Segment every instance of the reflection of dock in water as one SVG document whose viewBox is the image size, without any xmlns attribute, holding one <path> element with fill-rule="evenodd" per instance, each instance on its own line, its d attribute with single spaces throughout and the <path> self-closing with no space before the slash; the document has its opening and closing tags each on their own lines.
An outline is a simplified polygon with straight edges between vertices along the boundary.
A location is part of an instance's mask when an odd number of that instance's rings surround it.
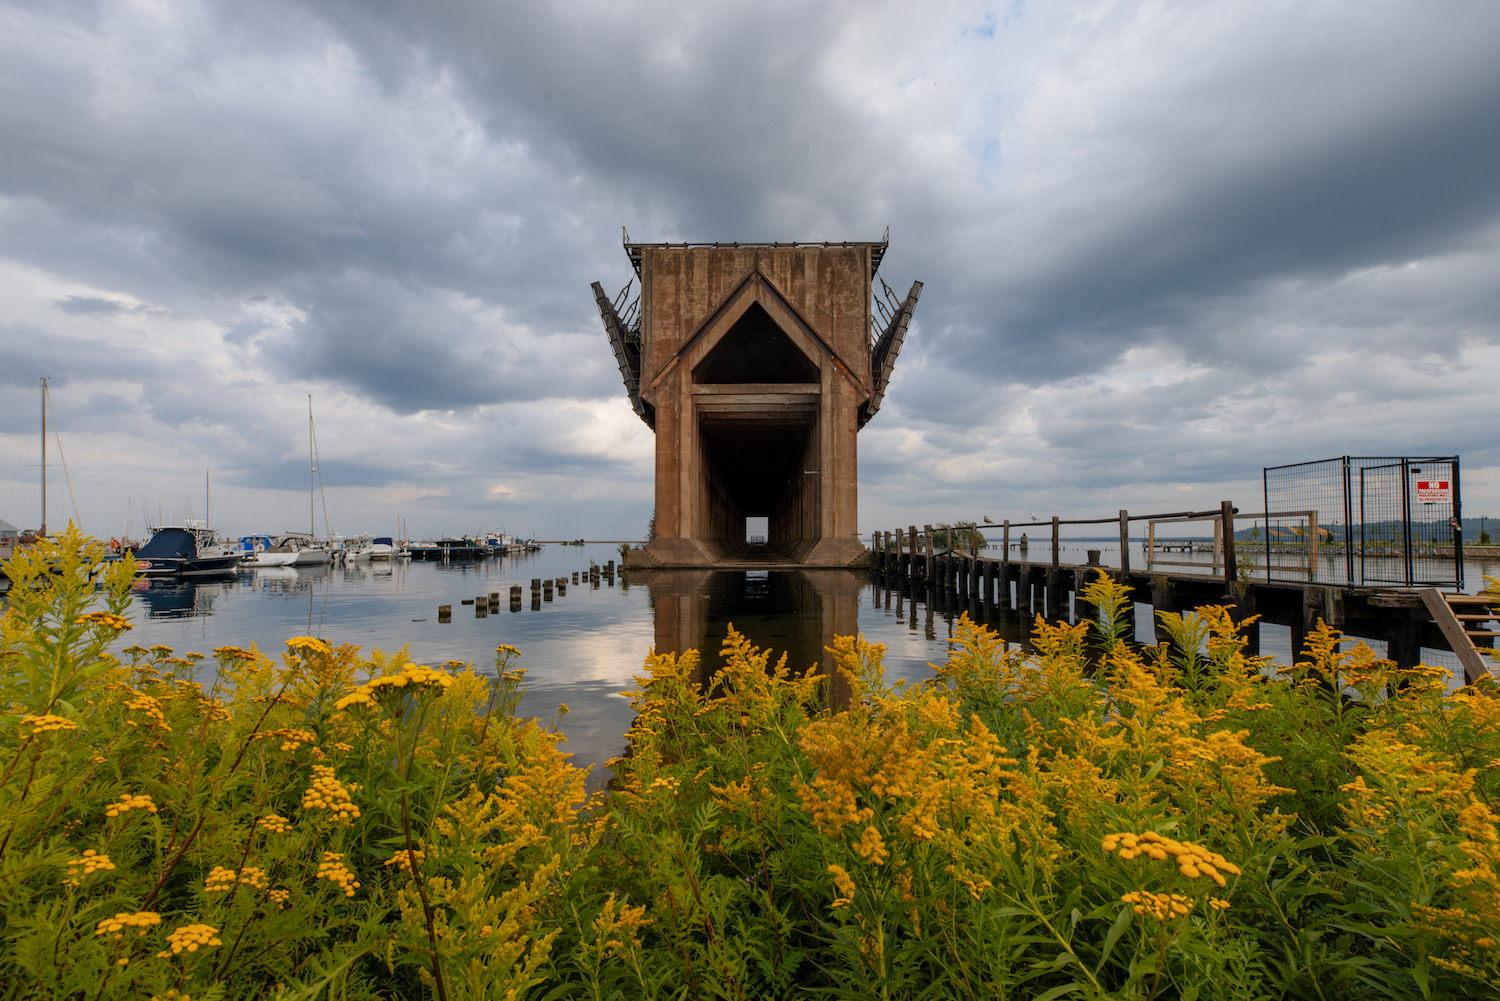
<svg viewBox="0 0 1500 1001">
<path fill-rule="evenodd" d="M 195 618 L 212 614 L 214 602 L 237 585 L 232 575 L 220 580 L 139 579 L 132 586 L 133 594 L 150 619 L 170 619 Z"/>
<path fill-rule="evenodd" d="M 857 635 L 859 594 L 870 575 L 846 570 L 805 569 L 770 571 L 692 570 L 631 570 L 628 582 L 647 586 L 653 610 L 656 651 L 681 653 L 692 648 L 700 651 L 700 682 L 723 666 L 719 651 L 731 625 L 758 647 L 772 652 L 772 664 L 785 652 L 788 667 L 799 674 L 813 667 L 822 673 L 833 673 L 832 657 L 826 651 L 836 636 Z M 835 699 L 848 688 L 841 679 L 834 684 Z"/>
</svg>

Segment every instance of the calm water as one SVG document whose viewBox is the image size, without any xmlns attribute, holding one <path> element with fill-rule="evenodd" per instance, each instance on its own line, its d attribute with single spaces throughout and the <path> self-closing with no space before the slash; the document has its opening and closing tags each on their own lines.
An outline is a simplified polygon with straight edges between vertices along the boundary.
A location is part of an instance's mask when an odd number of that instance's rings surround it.
<svg viewBox="0 0 1500 1001">
<path fill-rule="evenodd" d="M 580 765 L 598 765 L 619 754 L 633 713 L 625 696 L 649 649 L 702 649 L 711 667 L 729 624 L 800 668 L 820 663 L 833 636 L 858 632 L 887 646 L 887 678 L 924 679 L 947 655 L 953 619 L 965 609 L 1012 642 L 1023 642 L 1029 626 L 1015 613 L 989 607 L 915 603 L 876 584 L 873 574 L 838 571 L 755 572 L 691 571 L 639 573 L 593 588 L 582 582 L 534 610 L 530 602 L 530 579 L 561 577 L 619 557 L 614 546 L 548 546 L 538 553 L 466 565 L 417 561 L 337 567 L 243 571 L 228 580 L 192 583 L 138 582 L 128 642 L 209 654 L 214 646 L 257 644 L 266 654 L 280 654 L 285 639 L 303 634 L 390 651 L 406 645 L 418 663 L 464 660 L 489 669 L 498 643 L 518 646 L 528 672 L 522 712 L 550 720 L 560 702 L 569 705 L 566 748 Z M 1265 623 L 1261 651 L 1286 664 L 1291 657 L 1289 629 Z M 1086 548 L 1103 549 L 1102 563 L 1118 565 L 1118 544 L 1065 541 L 1061 561 L 1083 563 Z M 501 592 L 501 612 L 481 618 L 461 600 Z M 1151 636 L 1151 606 L 1137 605 L 1137 635 Z M 1447 651 L 1423 650 L 1427 661 L 1457 668 L 1456 659 Z M 523 586 L 522 610 L 509 612 L 510 585 Z M 1039 563 L 1050 557 L 1050 545 L 1032 546 L 1028 556 Z M 1500 568 L 1469 565 L 1470 589 L 1483 572 L 1498 573 Z M 452 622 L 438 622 L 437 607 L 453 605 Z M 1368 641 L 1383 653 L 1384 642 Z"/>
<path fill-rule="evenodd" d="M 613 546 L 548 546 L 538 553 L 465 565 L 418 561 L 336 567 L 242 571 L 229 580 L 188 583 L 138 581 L 130 631 L 123 644 L 167 644 L 179 653 L 255 643 L 264 653 L 279 655 L 287 638 L 304 635 L 390 651 L 406 645 L 417 662 L 471 661 L 480 669 L 493 666 L 494 648 L 503 642 L 519 647 L 527 674 L 522 712 L 550 720 L 561 702 L 570 707 L 564 728 L 576 764 L 599 764 L 620 753 L 633 714 L 622 692 L 631 688 L 649 648 L 700 648 L 715 653 L 730 624 L 802 668 L 819 662 L 833 634 L 859 631 L 890 647 L 886 660 L 889 678 L 930 676 L 928 661 L 946 659 L 949 622 L 921 611 L 914 627 L 879 606 L 871 576 L 845 572 L 771 573 L 680 572 L 637 575 L 593 588 L 581 582 L 534 611 L 530 602 L 530 580 L 568 575 L 620 557 Z M 502 611 L 479 618 L 459 601 L 500 591 Z M 509 587 L 522 584 L 524 602 L 519 612 L 509 612 Z M 452 604 L 452 622 L 440 623 L 436 608 Z"/>
</svg>

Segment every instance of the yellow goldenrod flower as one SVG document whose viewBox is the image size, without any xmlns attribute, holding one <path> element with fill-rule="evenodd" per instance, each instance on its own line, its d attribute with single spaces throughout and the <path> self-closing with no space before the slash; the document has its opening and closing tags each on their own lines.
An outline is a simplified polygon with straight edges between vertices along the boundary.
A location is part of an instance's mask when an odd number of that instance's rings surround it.
<svg viewBox="0 0 1500 1001">
<path fill-rule="evenodd" d="M 27 715 L 22 717 L 21 725 L 31 727 L 32 736 L 47 732 L 78 729 L 77 723 L 71 719 L 51 714 L 47 714 L 40 716 Z"/>
<path fill-rule="evenodd" d="M 1133 904 L 1133 910 L 1138 915 L 1148 915 L 1163 923 L 1175 917 L 1184 917 L 1190 913 L 1194 904 L 1193 898 L 1177 894 L 1157 893 L 1153 894 L 1145 890 L 1123 894 L 1120 901 Z"/>
<path fill-rule="evenodd" d="M 148 718 L 149 725 L 164 732 L 171 732 L 171 728 L 166 722 L 165 717 L 161 709 L 161 700 L 138 692 L 125 702 L 125 708 L 143 712 Z M 137 722 L 133 720 L 126 720 L 128 726 L 138 726 Z"/>
<path fill-rule="evenodd" d="M 279 749 L 284 752 L 294 752 L 303 744 L 314 744 L 317 738 L 315 734 L 305 729 L 287 728 L 264 732 L 256 736 L 260 739 L 274 739 L 279 738 L 284 740 Z"/>
<path fill-rule="evenodd" d="M 264 870 L 256 867 L 247 867 L 238 873 L 232 869 L 215 866 L 206 878 L 205 891 L 210 893 L 227 891 L 234 888 L 237 884 L 249 885 L 253 888 L 263 888 L 265 884 Z"/>
<path fill-rule="evenodd" d="M 139 933 L 144 935 L 147 929 L 160 923 L 160 914 L 142 911 L 134 913 L 116 913 L 113 918 L 101 920 L 97 923 L 95 935 L 111 935 L 116 939 L 122 938 L 125 929 L 131 927 L 139 929 Z"/>
<path fill-rule="evenodd" d="M 106 612 L 95 612 L 81 616 L 75 620 L 75 624 L 90 624 L 111 630 L 118 633 L 134 628 L 124 617 Z"/>
<path fill-rule="evenodd" d="M 358 790 L 358 785 L 347 788 L 335 777 L 335 768 L 315 764 L 312 768 L 314 775 L 311 788 L 305 790 L 302 805 L 303 810 L 327 809 L 338 820 L 348 823 L 361 815 L 359 809 L 352 801 L 350 789 Z"/>
<path fill-rule="evenodd" d="M 114 870 L 116 868 L 107 854 L 97 853 L 94 849 L 83 850 L 81 858 L 67 862 L 69 867 L 81 866 L 81 875 L 86 876 L 98 871 Z"/>
<path fill-rule="evenodd" d="M 435 690 L 439 695 L 454 683 L 454 676 L 436 669 L 418 665 L 407 665 L 399 673 L 369 680 L 335 702 L 335 710 L 340 711 L 356 705 L 372 705 L 384 689 L 400 690 L 412 685 L 424 691 Z"/>
<path fill-rule="evenodd" d="M 838 908 L 848 905 L 856 894 L 856 886 L 846 870 L 835 864 L 827 865 L 827 870 L 834 878 L 835 885 L 840 896 L 835 899 L 832 906 Z"/>
<path fill-rule="evenodd" d="M 352 871 L 347 868 L 342 861 L 343 855 L 338 853 L 324 852 L 323 861 L 319 863 L 319 867 L 315 879 L 327 879 L 339 886 L 344 892 L 346 897 L 353 897 L 356 889 L 360 887 L 360 883 L 354 880 Z"/>
<path fill-rule="evenodd" d="M 143 809 L 155 814 L 159 810 L 153 803 L 151 796 L 144 794 L 140 795 L 122 794 L 119 801 L 110 804 L 106 811 L 107 818 L 113 818 L 132 810 Z"/>
<path fill-rule="evenodd" d="M 395 853 L 391 859 L 386 860 L 383 864 L 387 866 L 395 865 L 402 871 L 410 871 L 412 867 L 413 855 L 418 866 L 425 861 L 425 853 L 420 850 L 414 850 L 410 853 L 404 849 Z"/>
<path fill-rule="evenodd" d="M 288 819 L 274 813 L 257 819 L 257 825 L 272 833 L 285 833 L 291 826 Z"/>
<path fill-rule="evenodd" d="M 1144 854 L 1156 861 L 1172 859 L 1181 875 L 1190 878 L 1208 878 L 1221 887 L 1228 884 L 1222 873 L 1241 874 L 1239 867 L 1218 854 L 1198 845 L 1178 841 L 1153 831 L 1148 831 L 1138 835 L 1126 832 L 1107 835 L 1100 844 L 1106 853 L 1117 850 L 1121 859 L 1128 860 Z"/>
<path fill-rule="evenodd" d="M 888 852 L 877 829 L 873 827 L 866 827 L 861 840 L 854 847 L 856 852 L 864 858 L 877 864 L 883 863 L 888 856 Z"/>
<path fill-rule="evenodd" d="M 168 935 L 169 949 L 157 953 L 157 958 L 168 958 L 186 951 L 192 953 L 203 947 L 213 947 L 223 944 L 217 937 L 218 929 L 205 924 L 190 924 L 175 929 Z"/>
</svg>

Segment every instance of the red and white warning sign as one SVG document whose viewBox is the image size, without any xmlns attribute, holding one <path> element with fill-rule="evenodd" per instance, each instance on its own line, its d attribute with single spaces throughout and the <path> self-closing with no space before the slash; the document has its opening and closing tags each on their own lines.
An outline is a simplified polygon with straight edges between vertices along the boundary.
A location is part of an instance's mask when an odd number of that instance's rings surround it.
<svg viewBox="0 0 1500 1001">
<path fill-rule="evenodd" d="M 1447 503 L 1451 502 L 1451 493 L 1449 481 L 1427 481 L 1417 480 L 1416 485 L 1417 499 L 1419 503 L 1428 504 Z"/>
</svg>

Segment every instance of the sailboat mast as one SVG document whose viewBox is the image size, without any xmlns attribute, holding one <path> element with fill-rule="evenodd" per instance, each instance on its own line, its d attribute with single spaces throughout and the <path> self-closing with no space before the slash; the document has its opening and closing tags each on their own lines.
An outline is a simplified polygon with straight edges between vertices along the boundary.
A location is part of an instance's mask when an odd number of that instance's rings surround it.
<svg viewBox="0 0 1500 1001">
<path fill-rule="evenodd" d="M 312 398 L 310 393 L 308 397 L 309 405 L 309 461 L 310 469 L 309 494 L 310 537 L 315 541 L 315 517 L 314 498 L 315 468 L 313 460 L 313 425 Z"/>
<path fill-rule="evenodd" d="M 47 533 L 46 519 L 47 521 L 46 447 L 47 377 L 41 377 L 41 459 L 40 463 L 41 477 L 41 501 L 40 536 L 45 537 Z"/>
</svg>

